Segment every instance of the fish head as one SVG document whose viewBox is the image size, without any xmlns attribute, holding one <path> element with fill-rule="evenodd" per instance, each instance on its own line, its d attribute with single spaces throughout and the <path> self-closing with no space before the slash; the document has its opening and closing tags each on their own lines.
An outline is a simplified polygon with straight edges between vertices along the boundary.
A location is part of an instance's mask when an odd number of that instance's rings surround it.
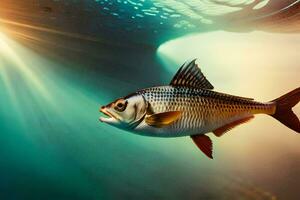
<svg viewBox="0 0 300 200">
<path fill-rule="evenodd" d="M 146 114 L 147 110 L 148 104 L 142 94 L 133 94 L 126 97 L 116 99 L 116 100 L 100 108 L 100 112 L 101 112 L 107 116 L 105 117 L 100 117 L 100 121 L 119 128 L 124 129 L 134 129 L 143 119 Z"/>
</svg>

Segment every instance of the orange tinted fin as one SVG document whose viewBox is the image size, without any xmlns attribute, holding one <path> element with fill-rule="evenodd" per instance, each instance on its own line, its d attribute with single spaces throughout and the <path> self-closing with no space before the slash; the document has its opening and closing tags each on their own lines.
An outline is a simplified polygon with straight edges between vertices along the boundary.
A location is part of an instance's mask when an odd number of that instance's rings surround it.
<svg viewBox="0 0 300 200">
<path fill-rule="evenodd" d="M 221 136 L 235 127 L 239 125 L 247 122 L 253 118 L 255 117 L 253 115 L 251 116 L 237 120 L 231 123 L 230 123 L 218 128 L 219 129 L 214 130 L 213 133 L 218 137 L 220 137 Z"/>
<path fill-rule="evenodd" d="M 208 136 L 204 135 L 192 135 L 191 138 L 192 138 L 194 142 L 201 151 L 207 156 L 212 159 L 213 159 L 212 152 L 212 142 L 210 138 Z"/>
<path fill-rule="evenodd" d="M 154 126 L 155 127 L 160 128 L 164 126 L 166 126 L 172 123 L 178 119 L 181 115 L 181 111 L 169 111 L 171 112 L 166 112 L 154 114 L 149 116 L 145 118 L 145 122 L 150 126 Z"/>
<path fill-rule="evenodd" d="M 299 103 L 300 99 L 300 87 L 296 89 L 272 101 L 276 103 L 276 108 L 275 113 L 271 116 L 273 117 L 282 123 L 286 126 L 300 134 L 300 121 L 299 119 L 292 110 L 292 109 L 295 105 Z"/>
</svg>

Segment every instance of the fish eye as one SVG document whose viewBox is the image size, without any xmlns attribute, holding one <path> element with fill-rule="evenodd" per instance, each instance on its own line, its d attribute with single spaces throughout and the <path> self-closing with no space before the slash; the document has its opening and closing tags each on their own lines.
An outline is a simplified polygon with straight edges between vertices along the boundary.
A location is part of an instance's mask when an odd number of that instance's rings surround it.
<svg viewBox="0 0 300 200">
<path fill-rule="evenodd" d="M 118 108 L 122 108 L 124 105 L 125 104 L 119 103 L 117 105 Z"/>
<path fill-rule="evenodd" d="M 127 105 L 127 101 L 122 100 L 120 103 L 120 101 L 115 104 L 116 106 L 113 108 L 117 111 L 122 112 L 126 109 Z"/>
</svg>

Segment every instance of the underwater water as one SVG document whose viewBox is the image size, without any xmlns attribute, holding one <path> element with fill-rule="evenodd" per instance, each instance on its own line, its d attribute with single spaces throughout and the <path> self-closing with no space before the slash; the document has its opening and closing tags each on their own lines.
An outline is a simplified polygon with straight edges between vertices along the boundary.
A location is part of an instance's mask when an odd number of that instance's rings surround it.
<svg viewBox="0 0 300 200">
<path fill-rule="evenodd" d="M 197 62 L 208 79 L 215 87 L 217 91 L 254 98 L 261 101 L 268 101 L 274 99 L 299 86 L 300 38 L 297 32 L 288 34 L 262 31 L 233 32 L 219 27 L 221 22 L 215 17 L 242 10 L 240 5 L 250 5 L 252 1 L 234 1 L 217 8 L 216 1 L 199 1 L 198 9 L 194 9 L 193 1 L 184 5 L 179 1 L 127 1 L 39 1 L 39 6 L 30 1 L 17 10 L 17 4 L 6 0 L 7 13 L 0 17 L 0 81 L 0 176 L 0 199 L 299 199 L 300 167 L 299 135 L 268 116 L 260 115 L 250 122 L 236 128 L 220 138 L 211 136 L 214 144 L 214 159 L 210 160 L 201 153 L 189 137 L 175 138 L 157 138 L 134 135 L 99 122 L 99 107 L 117 98 L 145 87 L 168 84 L 182 63 L 191 58 L 198 58 Z M 129 25 L 123 43 L 118 36 L 132 17 L 145 19 Z M 105 11 L 104 18 L 90 18 L 98 15 L 92 12 L 95 4 Z M 258 10 L 267 6 L 269 1 L 261 1 L 260 5 L 256 5 Z M 143 25 L 148 23 L 154 26 L 137 29 L 133 25 Z M 294 108 L 295 115 L 300 116 L 300 104 Z M 66 13 L 62 13 L 63 7 L 61 2 L 69 6 Z M 97 22 L 99 26 L 86 25 L 85 20 L 89 22 Z M 122 16 L 119 24 L 113 23 L 117 16 Z M 79 16 L 73 13 L 80 10 L 87 13 Z M 162 16 L 170 16 L 161 25 Z M 13 18 L 19 18 L 18 24 L 12 24 Z M 31 15 L 21 9 L 28 9 L 33 11 Z M 36 24 L 48 25 L 44 29 Z M 85 18 L 79 23 L 74 19 Z M 294 5 L 292 0 L 286 5 Z M 296 30 L 295 25 L 288 30 Z M 190 17 L 191 10 L 196 13 Z M 43 10 L 34 11 L 36 7 Z M 268 23 L 269 28 L 276 29 Z M 263 25 L 258 23 L 256 28 Z"/>
</svg>

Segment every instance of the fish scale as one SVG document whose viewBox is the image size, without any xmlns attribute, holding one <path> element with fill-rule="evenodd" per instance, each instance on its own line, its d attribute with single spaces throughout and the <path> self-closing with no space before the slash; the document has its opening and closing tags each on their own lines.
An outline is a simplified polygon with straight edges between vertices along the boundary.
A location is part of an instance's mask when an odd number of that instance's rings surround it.
<svg viewBox="0 0 300 200">
<path fill-rule="evenodd" d="M 166 132 L 165 136 L 172 136 L 177 135 L 179 136 L 193 133 L 194 134 L 199 134 L 213 128 L 219 127 L 240 117 L 250 116 L 259 113 L 270 113 L 274 112 L 274 105 L 272 104 L 256 102 L 247 98 L 234 96 L 213 91 L 204 89 L 183 87 L 164 86 L 149 88 L 137 92 L 142 95 L 143 95 L 146 101 L 148 102 L 153 113 L 161 113 L 171 111 L 182 111 L 182 117 L 168 127 L 160 128 L 161 132 Z"/>
</svg>

